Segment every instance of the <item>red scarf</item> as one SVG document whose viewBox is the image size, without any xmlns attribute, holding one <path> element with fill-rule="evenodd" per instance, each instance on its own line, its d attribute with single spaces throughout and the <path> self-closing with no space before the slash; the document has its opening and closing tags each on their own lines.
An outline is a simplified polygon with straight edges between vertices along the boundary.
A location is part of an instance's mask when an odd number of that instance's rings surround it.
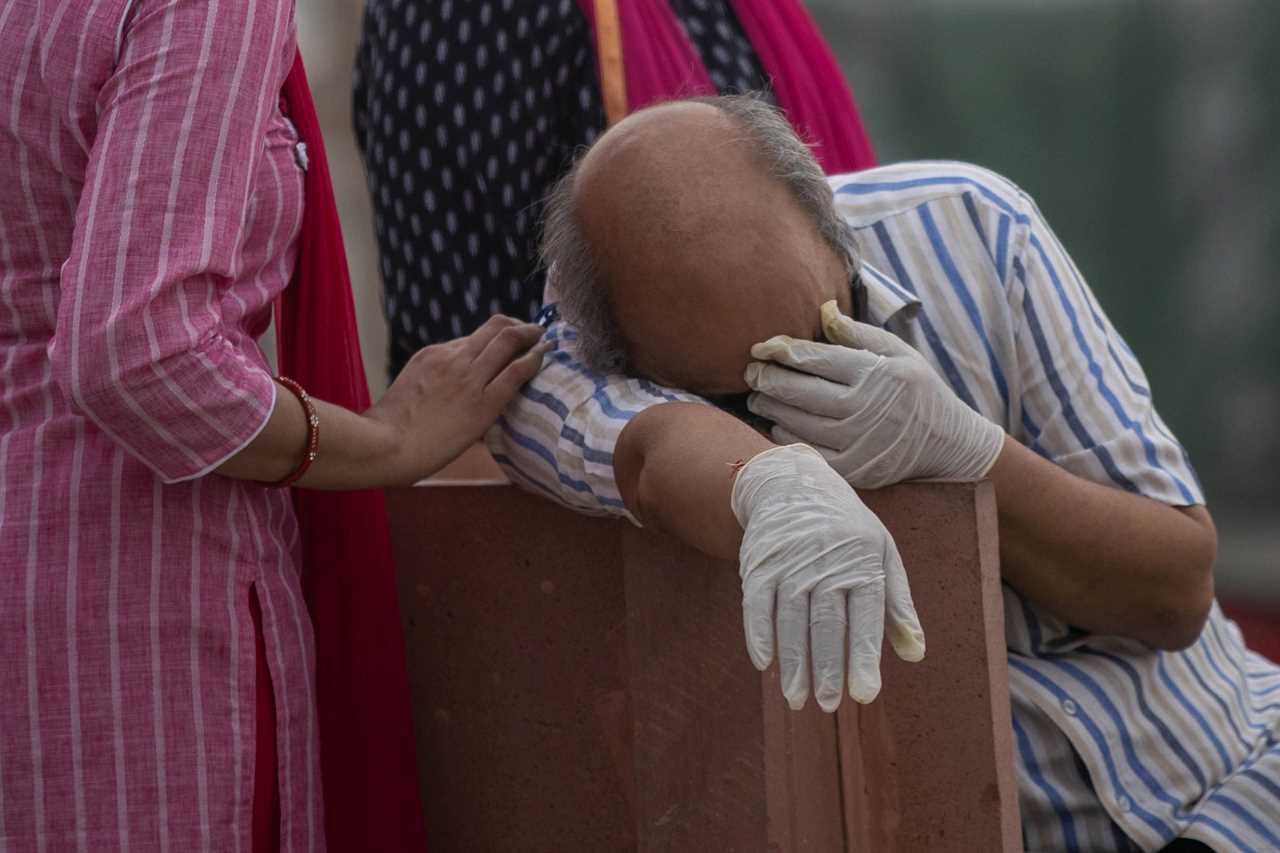
<svg viewBox="0 0 1280 853">
<path fill-rule="evenodd" d="M 424 850 L 425 840 L 415 758 L 416 752 L 394 570 L 384 498 L 381 491 L 326 492 L 296 489 L 292 493 L 302 541 L 302 586 L 314 627 L 320 751 L 328 848 L 334 852 Z M 343 241 L 320 129 L 299 52 L 282 92 L 291 118 L 307 148 L 309 162 L 305 175 L 305 202 L 295 275 L 276 306 L 279 369 L 318 398 L 359 412 L 371 405 L 360 351 Z"/>
<path fill-rule="evenodd" d="M 776 101 L 802 138 L 811 143 L 818 161 L 829 175 L 874 167 L 875 156 L 860 119 L 854 99 L 835 60 L 811 18 L 799 0 L 731 0 L 733 9 L 771 83 Z M 668 0 L 607 0 L 616 7 L 626 88 L 626 106 L 631 111 L 662 100 L 717 93 Z M 583 11 L 596 30 L 596 0 L 578 0 Z"/>
</svg>

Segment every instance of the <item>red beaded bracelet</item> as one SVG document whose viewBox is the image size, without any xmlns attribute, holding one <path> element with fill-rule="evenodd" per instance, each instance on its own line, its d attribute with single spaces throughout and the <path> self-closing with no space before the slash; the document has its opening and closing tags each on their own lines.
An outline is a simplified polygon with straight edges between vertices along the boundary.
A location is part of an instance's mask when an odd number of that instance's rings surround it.
<svg viewBox="0 0 1280 853">
<path fill-rule="evenodd" d="M 289 487 L 305 475 L 317 457 L 319 442 L 319 421 L 315 407 L 309 396 L 299 383 L 287 377 L 280 376 L 275 379 L 296 396 L 303 407 L 307 421 L 307 438 L 305 455 L 296 469 L 280 480 L 265 484 L 271 487 L 280 488 Z"/>
</svg>

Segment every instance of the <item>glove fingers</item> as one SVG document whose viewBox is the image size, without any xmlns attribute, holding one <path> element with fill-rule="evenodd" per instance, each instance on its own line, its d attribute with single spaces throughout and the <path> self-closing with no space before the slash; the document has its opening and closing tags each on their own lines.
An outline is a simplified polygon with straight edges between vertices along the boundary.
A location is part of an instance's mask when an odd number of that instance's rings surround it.
<svg viewBox="0 0 1280 853">
<path fill-rule="evenodd" d="M 836 311 L 823 310 L 822 324 L 825 337 L 833 343 L 886 356 L 903 354 L 910 351 L 910 346 L 892 333 L 877 326 L 856 321 Z"/>
<path fill-rule="evenodd" d="M 813 664 L 814 695 L 823 711 L 834 712 L 838 707 L 842 698 L 845 670 L 845 655 L 847 620 L 846 594 L 844 590 L 832 590 L 827 592 L 815 592 L 811 600 L 810 625 L 810 635 Z"/>
<path fill-rule="evenodd" d="M 798 371 L 820 377 L 845 386 L 856 384 L 860 376 L 875 366 L 880 359 L 876 354 L 835 344 L 822 343 L 782 336 L 776 336 L 751 347 L 751 357 L 761 361 L 772 361 Z"/>
<path fill-rule="evenodd" d="M 772 586 L 754 585 L 744 581 L 743 609 L 745 637 L 748 652 L 754 666 L 763 672 L 771 664 L 774 654 L 774 622 L 775 590 Z"/>
<path fill-rule="evenodd" d="M 885 557 L 886 619 L 886 631 L 888 638 L 898 657 L 905 661 L 914 662 L 922 660 L 925 654 L 925 636 L 912 599 L 904 566 L 895 544 L 890 539 Z"/>
<path fill-rule="evenodd" d="M 859 369 L 847 375 L 857 382 L 839 383 L 805 372 L 800 372 L 768 362 L 751 362 L 746 369 L 743 377 L 750 388 L 785 403 L 816 414 L 834 418 L 846 416 L 852 407 L 848 398 L 867 373 Z"/>
<path fill-rule="evenodd" d="M 751 412 L 774 423 L 785 427 L 794 434 L 801 436 L 806 443 L 814 443 L 829 446 L 835 446 L 845 443 L 849 430 L 848 426 L 837 420 L 816 414 L 759 393 L 754 393 L 748 397 L 747 406 Z"/>
<path fill-rule="evenodd" d="M 856 341 L 856 323 L 849 317 L 841 313 L 835 299 L 821 305 L 821 325 L 824 336 L 831 343 L 852 347 L 860 346 Z"/>
<path fill-rule="evenodd" d="M 856 488 L 879 488 L 902 480 L 892 446 L 877 449 L 866 434 L 854 437 L 850 442 L 848 427 L 837 422 L 811 416 L 783 406 L 767 398 L 749 399 L 749 410 L 775 423 L 770 432 L 774 441 L 782 445 L 802 443 L 813 448 L 848 482 Z M 841 445 L 839 451 L 830 445 Z"/>
<path fill-rule="evenodd" d="M 884 630 L 884 582 L 877 578 L 849 592 L 848 598 L 849 620 L 849 638 L 848 687 L 850 696 L 859 703 L 866 704 L 874 700 L 881 689 L 880 661 Z"/>
<path fill-rule="evenodd" d="M 800 710 L 804 705 L 809 692 L 810 680 L 810 667 L 808 651 L 809 633 L 809 598 L 807 590 L 789 594 L 780 590 L 778 600 L 777 634 L 778 638 L 778 656 L 782 691 L 792 710 Z"/>
<path fill-rule="evenodd" d="M 850 462 L 850 449 L 838 450 L 794 433 L 784 427 L 775 425 L 770 429 L 770 436 L 775 443 L 784 446 L 798 444 L 805 445 L 820 454 L 823 458 L 848 484 L 856 489 L 876 489 L 900 481 L 875 470 L 874 465 L 855 465 Z"/>
</svg>

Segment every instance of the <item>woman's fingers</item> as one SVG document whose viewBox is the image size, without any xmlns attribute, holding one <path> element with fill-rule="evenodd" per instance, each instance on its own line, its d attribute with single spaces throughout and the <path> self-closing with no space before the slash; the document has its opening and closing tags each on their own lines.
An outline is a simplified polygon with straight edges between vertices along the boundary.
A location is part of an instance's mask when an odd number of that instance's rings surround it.
<svg viewBox="0 0 1280 853">
<path fill-rule="evenodd" d="M 469 360 L 476 360 L 493 340 L 507 328 L 531 324 L 523 324 L 519 321 L 506 315 L 494 314 L 473 333 L 457 340 L 460 352 Z"/>
<path fill-rule="evenodd" d="M 489 407 L 495 414 L 501 412 L 520 389 L 536 375 L 541 367 L 545 354 L 553 348 L 554 344 L 548 341 L 536 344 L 521 356 L 510 361 L 507 365 L 485 388 L 484 396 Z"/>
<path fill-rule="evenodd" d="M 513 324 L 500 328 L 496 334 L 492 335 L 486 346 L 475 356 L 470 375 L 483 386 L 487 385 L 497 376 L 514 360 L 523 355 L 538 342 L 544 333 L 542 328 L 533 324 Z"/>
</svg>

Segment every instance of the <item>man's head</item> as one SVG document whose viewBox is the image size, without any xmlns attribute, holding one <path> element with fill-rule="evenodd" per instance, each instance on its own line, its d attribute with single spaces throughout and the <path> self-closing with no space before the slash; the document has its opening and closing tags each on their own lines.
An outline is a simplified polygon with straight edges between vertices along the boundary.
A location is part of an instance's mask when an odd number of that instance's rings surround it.
<svg viewBox="0 0 1280 853">
<path fill-rule="evenodd" d="M 705 394 L 731 394 L 747 390 L 742 377 L 752 344 L 779 333 L 810 339 L 820 336 L 819 305 L 833 298 L 849 311 L 849 273 L 855 260 L 852 239 L 834 209 L 830 189 L 813 155 L 776 110 L 751 95 L 671 102 L 634 113 L 604 134 L 557 186 L 548 202 L 542 248 L 544 262 L 554 267 L 562 314 L 580 328 L 582 356 L 596 368 L 638 375 Z"/>
</svg>

